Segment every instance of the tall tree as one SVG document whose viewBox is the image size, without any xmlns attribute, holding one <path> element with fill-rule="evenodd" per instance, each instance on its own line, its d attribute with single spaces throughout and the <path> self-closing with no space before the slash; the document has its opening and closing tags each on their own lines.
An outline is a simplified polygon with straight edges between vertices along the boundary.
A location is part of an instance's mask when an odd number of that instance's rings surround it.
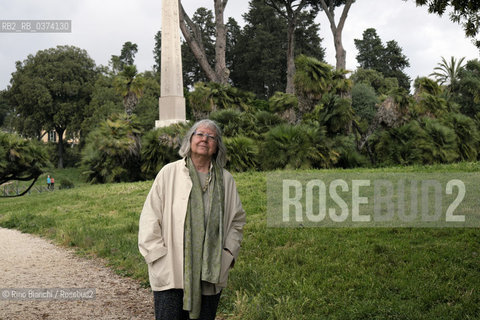
<svg viewBox="0 0 480 320">
<path fill-rule="evenodd" d="M 206 59 L 211 66 L 215 63 L 215 35 L 216 33 L 213 12 L 203 7 L 199 7 L 192 16 L 192 21 L 198 28 L 201 40 L 200 42 L 205 51 Z M 207 82 L 211 81 L 208 77 L 196 58 L 189 45 L 186 41 L 182 41 L 181 47 L 183 76 L 184 86 L 191 87 L 197 82 Z M 230 71 L 233 66 L 234 57 L 233 50 L 241 32 L 241 28 L 233 18 L 229 18 L 226 25 L 227 29 L 226 52 L 226 66 Z M 161 30 L 155 36 L 154 58 L 155 60 L 154 71 L 160 73 L 161 57 Z"/>
<path fill-rule="evenodd" d="M 86 106 L 84 111 L 85 117 L 81 126 L 81 137 L 80 144 L 83 148 L 85 141 L 84 137 L 87 137 L 89 133 L 99 126 L 100 122 L 104 121 L 111 115 L 115 113 L 121 113 L 124 109 L 122 102 L 122 98 L 118 93 L 114 85 L 115 75 L 114 77 L 105 66 L 104 69 L 98 76 L 95 82 L 91 96 L 90 103 Z"/>
<path fill-rule="evenodd" d="M 230 72 L 226 65 L 226 27 L 224 21 L 224 10 L 227 4 L 228 0 L 214 0 L 215 22 L 215 59 L 213 67 L 211 63 L 208 61 L 208 57 L 202 42 L 202 35 L 200 29 L 186 13 L 180 0 L 179 0 L 180 8 L 180 27 L 183 35 L 201 67 L 204 71 L 210 81 L 225 84 L 228 82 Z"/>
<path fill-rule="evenodd" d="M 244 15 L 245 25 L 233 50 L 234 60 L 231 77 L 233 84 L 245 90 L 255 92 L 259 98 L 268 99 L 277 91 L 285 92 L 286 82 L 287 69 L 285 48 L 287 47 L 287 29 L 286 20 L 273 8 L 265 4 L 264 0 L 252 0 L 249 4 L 249 10 Z M 320 25 L 314 22 L 314 15 L 303 11 L 298 18 L 295 33 L 295 56 L 304 54 L 320 60 L 324 59 L 324 50 L 321 45 L 322 40 L 319 36 Z"/>
<path fill-rule="evenodd" d="M 2 127 L 8 114 L 9 114 L 11 110 L 10 105 L 8 101 L 7 95 L 7 91 L 5 90 L 1 90 L 0 93 L 0 127 Z"/>
<path fill-rule="evenodd" d="M 158 74 L 160 74 L 161 68 L 161 30 L 156 33 L 154 38 L 155 40 L 154 51 L 153 49 L 154 59 L 155 63 L 153 67 L 153 71 Z M 183 55 L 183 50 L 182 53 Z"/>
<path fill-rule="evenodd" d="M 119 75 L 116 76 L 114 80 L 114 85 L 118 93 L 122 96 L 124 105 L 125 111 L 128 116 L 131 116 L 139 100 L 143 93 L 144 80 L 143 76 L 137 73 L 136 65 L 126 65 Z"/>
<path fill-rule="evenodd" d="M 144 132 L 151 130 L 153 124 L 158 118 L 158 103 L 160 95 L 160 78 L 153 72 L 147 72 L 142 73 L 143 81 L 142 95 L 138 102 L 134 111 L 134 115 L 136 115 L 138 121 Z"/>
<path fill-rule="evenodd" d="M 16 63 L 16 71 L 12 73 L 11 86 L 9 90 L 10 101 L 23 124 L 18 131 L 32 137 L 40 138 L 40 128 L 47 131 L 55 129 L 59 137 L 58 150 L 58 167 L 63 169 L 63 135 L 67 130 L 70 135 L 79 132 L 84 115 L 84 108 L 89 102 L 96 75 L 95 64 L 86 51 L 72 46 L 58 46 L 50 49 L 38 51 L 35 56 L 29 55 L 25 61 Z M 35 130 L 30 130 L 29 125 L 34 126 Z"/>
<path fill-rule="evenodd" d="M 459 79 L 459 75 L 460 71 L 463 67 L 462 64 L 466 57 L 462 57 L 461 59 L 457 60 L 452 56 L 449 64 L 444 57 L 441 57 L 442 61 L 441 63 L 438 63 L 438 66 L 434 68 L 434 72 L 429 75 L 433 76 L 439 84 L 447 86 L 450 91 L 455 90 Z"/>
<path fill-rule="evenodd" d="M 354 44 L 357 49 L 358 53 L 356 57 L 357 61 L 362 69 L 370 69 L 378 71 L 382 68 L 383 63 L 382 58 L 384 51 L 384 47 L 382 41 L 374 28 L 369 28 L 364 31 L 361 39 L 354 39 Z"/>
<path fill-rule="evenodd" d="M 284 91 L 286 82 L 286 74 L 285 35 L 286 26 L 284 21 L 273 8 L 266 5 L 263 0 L 251 0 L 249 3 L 249 9 L 243 16 L 246 23 L 234 49 L 234 53 L 236 57 L 235 65 L 231 75 L 231 79 L 236 87 L 256 93 L 258 97 L 266 99 L 273 95 L 277 91 Z"/>
<path fill-rule="evenodd" d="M 192 16 L 192 21 L 195 25 L 198 31 L 199 37 L 200 35 L 199 43 L 202 47 L 206 56 L 206 59 L 209 65 L 213 65 L 215 62 L 215 25 L 213 12 L 203 7 L 199 7 Z M 186 41 L 181 44 L 183 74 L 184 84 L 185 86 L 192 87 L 197 82 L 207 82 L 211 81 L 200 65 L 195 55 Z"/>
<path fill-rule="evenodd" d="M 123 44 L 121 51 L 120 56 L 112 55 L 110 63 L 114 74 L 121 72 L 126 66 L 130 66 L 134 64 L 134 60 L 135 56 L 138 51 L 138 45 L 129 41 L 128 41 Z"/>
<path fill-rule="evenodd" d="M 386 45 L 383 56 L 383 61 L 386 69 L 382 72 L 386 78 L 396 78 L 400 86 L 408 90 L 409 90 L 410 86 L 411 79 L 403 70 L 410 65 L 408 58 L 403 54 L 402 49 L 395 40 L 389 40 Z"/>
<path fill-rule="evenodd" d="M 331 30 L 333 35 L 335 51 L 336 53 L 336 68 L 337 70 L 341 69 L 346 70 L 346 51 L 343 46 L 342 39 L 342 34 L 346 19 L 351 6 L 355 0 L 315 0 L 315 1 L 325 13 L 329 21 Z M 335 8 L 341 6 L 344 5 L 340 18 L 337 24 L 335 21 Z"/>
<path fill-rule="evenodd" d="M 238 24 L 236 20 L 230 17 L 229 18 L 227 24 L 227 30 L 226 53 L 226 64 L 228 69 L 233 73 L 235 67 L 235 63 L 237 59 L 237 52 L 235 50 L 241 36 L 242 28 Z"/>
<path fill-rule="evenodd" d="M 137 73 L 137 69 L 134 63 L 135 56 L 138 51 L 138 45 L 129 41 L 124 43 L 121 50 L 120 56 L 111 55 L 111 63 L 114 75 L 116 75 L 114 79 L 113 84 L 118 93 L 122 96 L 125 111 L 128 116 L 131 116 L 143 92 L 144 79 L 142 75 Z"/>
<path fill-rule="evenodd" d="M 402 50 L 399 46 L 396 41 L 392 40 L 387 42 L 386 46 L 383 45 L 382 41 L 374 28 L 368 28 L 363 33 L 363 38 L 353 40 L 358 51 L 358 55 L 356 57 L 361 69 L 370 69 L 375 70 L 383 74 L 387 78 L 396 78 L 400 86 L 406 89 L 410 89 L 410 78 L 402 70 L 410 65 L 408 59 L 402 52 Z"/>
<path fill-rule="evenodd" d="M 472 60 L 469 60 L 463 68 L 459 72 L 458 89 L 454 94 L 454 99 L 461 107 L 460 111 L 464 114 L 470 117 L 476 117 L 480 120 L 480 60 L 476 59 Z"/>
<path fill-rule="evenodd" d="M 312 11 L 316 13 L 316 6 L 310 6 L 310 0 L 264 0 L 266 4 L 275 9 L 281 17 L 285 19 L 287 23 L 287 78 L 286 93 L 295 93 L 294 74 L 295 76 L 295 32 L 297 25 L 299 16 L 305 8 L 310 7 Z"/>
<path fill-rule="evenodd" d="M 301 54 L 312 57 L 316 58 L 318 60 L 323 61 L 325 56 L 325 50 L 322 46 L 323 38 L 319 38 L 320 30 L 320 24 L 315 23 L 315 21 L 317 14 L 316 12 L 309 12 L 305 11 L 300 14 L 295 32 L 295 57 Z"/>
</svg>

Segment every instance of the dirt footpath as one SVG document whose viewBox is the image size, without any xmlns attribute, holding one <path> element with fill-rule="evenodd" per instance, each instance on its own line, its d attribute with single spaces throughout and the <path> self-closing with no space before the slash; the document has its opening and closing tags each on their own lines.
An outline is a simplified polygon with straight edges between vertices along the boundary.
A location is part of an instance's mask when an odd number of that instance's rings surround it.
<svg viewBox="0 0 480 320">
<path fill-rule="evenodd" d="M 80 258 L 71 251 L 56 246 L 47 240 L 13 230 L 0 228 L 0 319 L 4 320 L 9 319 L 142 319 L 153 319 L 153 296 L 150 290 L 142 288 L 134 281 L 117 275 L 99 261 Z M 54 289 L 49 293 L 56 292 L 54 288 L 93 288 L 95 296 L 92 300 L 90 292 L 86 292 L 86 299 L 72 300 L 70 296 L 75 297 L 76 292 L 66 291 L 67 299 L 56 300 L 48 297 L 44 300 L 27 299 L 19 300 L 25 294 L 26 289 Z M 23 289 L 23 291 L 7 290 L 8 288 Z M 15 299 L 11 298 L 12 293 L 17 295 Z"/>
</svg>

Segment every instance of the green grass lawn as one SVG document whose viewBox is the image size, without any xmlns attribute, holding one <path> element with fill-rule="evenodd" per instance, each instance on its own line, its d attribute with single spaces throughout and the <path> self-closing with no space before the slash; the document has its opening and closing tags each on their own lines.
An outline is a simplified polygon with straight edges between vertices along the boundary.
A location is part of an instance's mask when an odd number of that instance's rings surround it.
<svg viewBox="0 0 480 320">
<path fill-rule="evenodd" d="M 229 319 L 480 319 L 480 229 L 374 228 L 268 228 L 266 222 L 266 173 L 249 172 L 234 175 L 247 217 L 241 254 L 230 276 L 228 288 L 224 290 L 219 310 Z M 50 238 L 61 245 L 75 247 L 81 255 L 102 257 L 120 274 L 135 278 L 148 287 L 147 268 L 137 248 L 138 217 L 152 182 L 97 185 L 77 184 L 74 180 L 76 188 L 26 196 L 20 198 L 0 199 L 0 226 L 17 229 Z M 480 171 L 479 163 L 429 167 L 418 167 L 362 170 L 398 172 L 406 171 L 435 172 Z M 76 179 L 75 174 L 66 170 L 65 174 Z M 54 178 L 62 174 L 59 170 Z"/>
</svg>

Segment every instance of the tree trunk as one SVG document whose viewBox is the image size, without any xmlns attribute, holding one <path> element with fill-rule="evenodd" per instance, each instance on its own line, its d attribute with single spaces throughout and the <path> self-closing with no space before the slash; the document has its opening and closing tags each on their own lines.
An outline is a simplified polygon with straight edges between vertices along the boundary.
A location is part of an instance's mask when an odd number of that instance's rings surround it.
<svg viewBox="0 0 480 320">
<path fill-rule="evenodd" d="M 336 70 L 346 69 L 346 52 L 343 46 L 342 41 L 342 34 L 344 25 L 350 8 L 354 1 L 355 0 L 346 0 L 338 25 L 335 24 L 335 17 L 334 12 L 335 6 L 333 0 L 328 1 L 329 5 L 328 6 L 325 0 L 320 0 L 320 5 L 327 16 L 330 23 L 330 27 L 332 32 L 336 54 Z"/>
<path fill-rule="evenodd" d="M 180 15 L 180 28 L 185 39 L 200 66 L 210 81 L 227 85 L 230 72 L 226 66 L 226 61 L 225 57 L 226 49 L 226 30 L 224 22 L 224 10 L 228 0 L 214 0 L 215 10 L 216 37 L 215 52 L 215 67 L 213 68 L 209 64 L 201 38 L 200 30 L 198 28 L 186 13 L 180 0 L 179 1 Z"/>
<path fill-rule="evenodd" d="M 333 29 L 332 32 L 334 37 L 334 41 L 336 54 L 336 70 L 340 70 L 341 69 L 345 70 L 346 68 L 346 51 L 343 46 L 342 39 L 342 30 L 337 29 L 334 31 Z"/>
<path fill-rule="evenodd" d="M 295 89 L 294 78 L 296 70 L 295 63 L 295 33 L 297 18 L 303 9 L 309 5 L 309 2 L 306 0 L 301 0 L 296 6 L 293 2 L 296 0 L 290 1 L 280 0 L 282 1 L 269 0 L 264 3 L 275 9 L 281 16 L 287 20 L 287 78 L 286 93 L 295 94 Z M 281 9 L 284 7 L 285 11 Z"/>
<path fill-rule="evenodd" d="M 215 71 L 218 82 L 222 84 L 227 84 L 229 79 L 230 71 L 226 65 L 226 28 L 224 22 L 224 9 L 226 5 L 228 0 L 215 0 L 215 18 L 216 32 L 215 55 Z"/>
<path fill-rule="evenodd" d="M 201 40 L 201 36 L 200 31 L 193 21 L 189 18 L 184 9 L 183 6 L 179 0 L 180 15 L 179 13 L 180 28 L 185 39 L 200 66 L 205 73 L 208 79 L 213 82 L 217 82 L 215 71 L 210 66 Z M 191 32 L 187 29 L 190 28 Z"/>
<path fill-rule="evenodd" d="M 62 169 L 64 168 L 63 161 L 63 156 L 64 152 L 63 145 L 63 134 L 65 130 L 66 129 L 60 128 L 55 128 L 56 133 L 57 131 L 58 137 L 58 161 L 57 168 Z"/>
<path fill-rule="evenodd" d="M 138 103 L 138 99 L 137 95 L 133 92 L 132 91 L 128 91 L 128 92 L 124 98 L 123 100 L 124 104 L 125 111 L 128 116 L 131 116 L 133 113 Z"/>
<path fill-rule="evenodd" d="M 295 63 L 295 58 L 294 54 L 295 46 L 295 21 L 290 20 L 288 24 L 288 28 L 287 35 L 288 39 L 287 54 L 287 78 L 286 93 L 295 94 L 295 89 L 294 78 L 296 70 Z"/>
</svg>

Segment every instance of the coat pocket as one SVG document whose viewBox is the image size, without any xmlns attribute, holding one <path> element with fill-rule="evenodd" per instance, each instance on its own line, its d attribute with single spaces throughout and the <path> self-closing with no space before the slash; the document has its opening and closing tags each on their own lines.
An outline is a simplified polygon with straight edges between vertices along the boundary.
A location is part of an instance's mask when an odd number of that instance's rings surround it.
<svg viewBox="0 0 480 320">
<path fill-rule="evenodd" d="M 169 269 L 167 263 L 167 258 L 168 252 L 162 256 L 148 265 L 150 282 L 152 286 L 157 287 L 161 287 L 170 284 L 170 274 Z"/>
<path fill-rule="evenodd" d="M 224 250 L 222 252 L 220 273 L 219 284 L 225 286 L 227 282 L 228 278 L 228 275 L 231 268 L 232 263 L 234 259 L 232 255 L 228 252 L 228 251 Z"/>
</svg>

